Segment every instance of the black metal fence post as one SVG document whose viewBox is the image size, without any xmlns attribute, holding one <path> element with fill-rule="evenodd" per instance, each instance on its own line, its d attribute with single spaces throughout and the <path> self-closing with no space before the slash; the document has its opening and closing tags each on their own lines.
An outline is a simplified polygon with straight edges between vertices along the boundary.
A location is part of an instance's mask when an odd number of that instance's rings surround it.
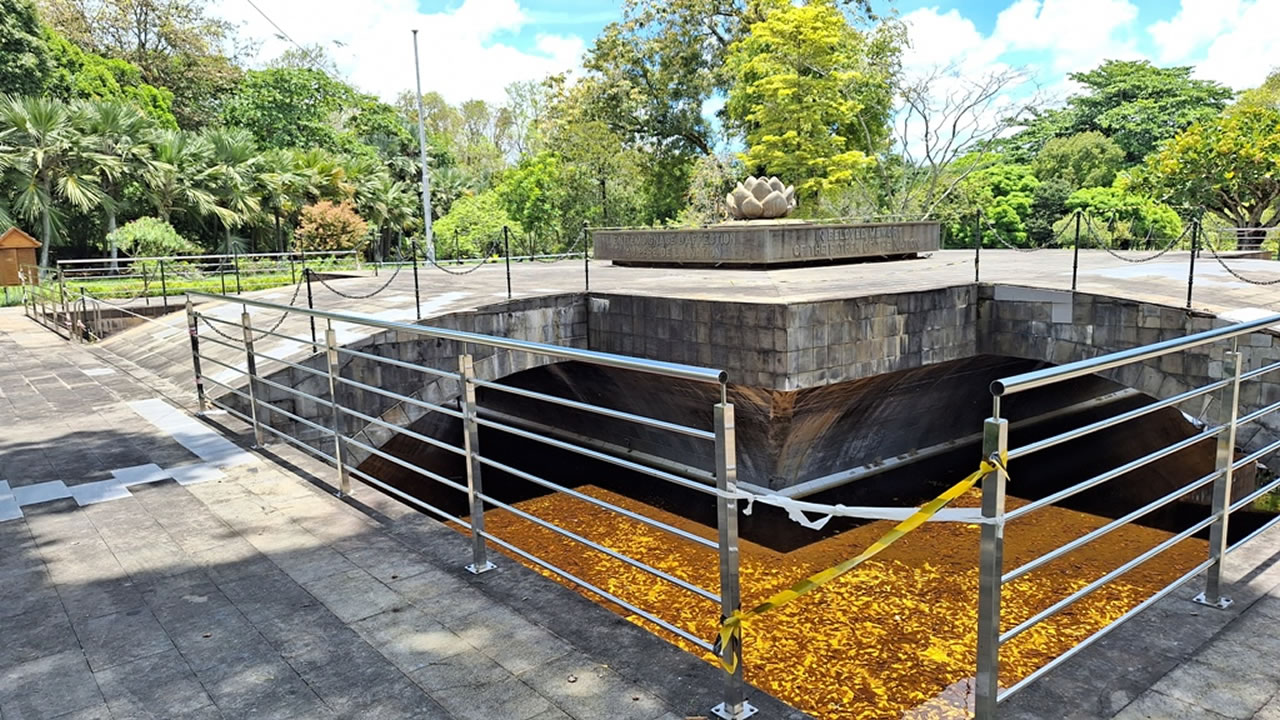
<svg viewBox="0 0 1280 720">
<path fill-rule="evenodd" d="M 1201 230 L 1199 215 L 1193 217 L 1191 245 L 1191 250 L 1189 264 L 1187 295 L 1186 309 L 1190 310 L 1192 306 L 1193 287 L 1196 256 L 1199 248 L 1200 228 Z"/>
<path fill-rule="evenodd" d="M 218 268 L 221 290 L 221 294 L 226 295 L 225 270 L 225 256 L 218 260 Z"/>
<path fill-rule="evenodd" d="M 238 296 L 242 293 L 240 273 L 240 268 L 238 260 L 238 251 L 233 251 L 233 266 L 235 277 L 236 291 Z"/>
<path fill-rule="evenodd" d="M 411 254 L 413 271 L 414 289 L 416 315 L 417 319 L 421 320 L 420 294 L 420 290 L 417 258 L 416 253 L 416 242 L 411 239 Z"/>
<path fill-rule="evenodd" d="M 307 301 L 309 309 L 314 309 L 311 279 L 311 270 L 304 267 L 303 272 L 306 281 L 307 289 Z M 317 338 L 315 322 L 315 317 L 313 315 L 309 317 L 312 342 L 314 347 L 317 342 Z"/>
<path fill-rule="evenodd" d="M 159 272 L 162 289 L 162 296 L 164 309 L 167 314 L 169 310 L 166 275 L 164 261 L 160 259 L 159 264 Z"/>
<path fill-rule="evenodd" d="M 508 227 L 504 225 L 503 230 L 503 236 L 505 256 L 507 287 L 507 292 L 508 300 L 512 299 L 511 268 L 510 243 L 509 238 L 509 231 Z"/>
<path fill-rule="evenodd" d="M 589 253 L 591 238 L 588 224 L 584 221 L 582 232 L 583 236 L 584 285 L 584 291 L 589 293 L 590 289 L 589 262 Z"/>
<path fill-rule="evenodd" d="M 1073 264 L 1071 288 L 1074 292 L 1077 288 L 1077 282 L 1079 259 L 1080 240 L 1081 210 L 1076 210 L 1073 255 Z"/>
<path fill-rule="evenodd" d="M 977 212 L 975 222 L 975 254 L 974 261 L 975 283 L 980 282 L 980 254 L 982 242 L 982 213 L 980 209 Z"/>
<path fill-rule="evenodd" d="M 149 279 L 146 271 L 145 262 L 140 262 L 141 272 L 143 284 L 143 290 L 144 304 L 149 307 L 150 303 L 149 297 Z"/>
</svg>

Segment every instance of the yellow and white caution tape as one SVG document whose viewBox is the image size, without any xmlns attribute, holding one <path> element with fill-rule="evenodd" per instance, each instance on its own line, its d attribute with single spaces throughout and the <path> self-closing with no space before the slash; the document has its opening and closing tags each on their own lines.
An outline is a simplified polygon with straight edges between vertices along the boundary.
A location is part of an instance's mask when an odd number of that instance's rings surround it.
<svg viewBox="0 0 1280 720">
<path fill-rule="evenodd" d="M 735 672 L 739 662 L 739 653 L 736 649 L 726 658 L 722 651 L 736 637 L 740 637 L 742 624 L 746 621 L 789 603 L 848 572 L 878 554 L 937 514 L 950 502 L 965 493 L 988 474 L 1003 468 L 993 460 L 983 460 L 978 470 L 954 485 L 934 499 L 919 508 L 855 557 L 801 580 L 789 588 L 775 594 L 759 605 L 747 611 L 736 610 L 732 616 L 722 620 L 714 650 L 720 657 L 722 666 L 729 673 Z"/>
</svg>

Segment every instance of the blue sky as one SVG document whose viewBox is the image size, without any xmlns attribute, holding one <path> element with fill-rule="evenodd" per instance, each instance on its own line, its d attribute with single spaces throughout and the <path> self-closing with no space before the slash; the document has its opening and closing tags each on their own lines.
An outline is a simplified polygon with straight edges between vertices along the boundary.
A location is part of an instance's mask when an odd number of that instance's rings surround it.
<svg viewBox="0 0 1280 720">
<path fill-rule="evenodd" d="M 1258 85 L 1280 61 L 1280 0 L 900 0 L 892 5 L 909 28 L 913 44 L 904 57 L 909 72 L 926 72 L 929 68 L 950 63 L 971 74 L 1009 68 L 1023 68 L 1041 90 L 1057 98 L 1072 92 L 1066 73 L 1089 69 L 1105 59 L 1148 59 L 1161 65 L 1194 64 L 1197 75 L 1241 89 Z M 259 6 L 297 42 L 329 46 L 342 73 L 357 86 L 388 99 L 413 86 L 411 28 L 420 28 L 424 90 L 436 90 L 455 103 L 474 97 L 501 102 L 506 83 L 579 69 L 582 55 L 605 24 L 620 17 L 621 2 L 613 0 L 361 0 L 257 0 Z M 240 34 L 261 40 L 260 63 L 281 52 L 288 44 L 243 0 L 222 0 L 216 10 L 240 26 Z"/>
</svg>

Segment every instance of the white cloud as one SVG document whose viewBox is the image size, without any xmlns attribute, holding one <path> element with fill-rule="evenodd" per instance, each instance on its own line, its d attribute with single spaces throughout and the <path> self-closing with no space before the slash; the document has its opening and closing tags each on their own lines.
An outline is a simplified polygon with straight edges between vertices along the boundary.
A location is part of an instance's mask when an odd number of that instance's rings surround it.
<svg viewBox="0 0 1280 720">
<path fill-rule="evenodd" d="M 415 86 L 411 29 L 418 28 L 423 90 L 440 92 L 448 101 L 455 103 L 474 98 L 501 102 L 505 85 L 517 80 L 535 79 L 578 67 L 586 45 L 580 37 L 568 35 L 538 35 L 531 52 L 497 40 L 504 33 L 520 31 L 530 19 L 517 0 L 465 0 L 454 9 L 433 13 L 419 12 L 416 0 L 368 0 L 357 5 L 337 0 L 256 0 L 259 6 L 296 41 L 304 45 L 321 44 L 331 52 L 342 74 L 359 88 L 388 100 Z M 255 61 L 261 65 L 291 46 L 246 0 L 232 0 L 215 6 L 221 15 L 239 26 L 241 35 L 263 41 Z"/>
<path fill-rule="evenodd" d="M 983 36 L 971 21 L 954 9 L 943 13 L 936 7 L 926 7 L 909 12 L 901 18 L 908 30 L 909 44 L 903 54 L 903 66 L 910 71 L 926 71 L 933 68 L 951 65 L 967 69 L 978 69 L 996 64 L 996 58 L 1005 50 L 999 41 Z"/>
<path fill-rule="evenodd" d="M 1168 20 L 1154 22 L 1148 29 L 1156 45 L 1157 55 L 1162 61 L 1195 65 L 1195 76 L 1220 82 L 1236 89 L 1245 89 L 1259 85 L 1269 73 L 1280 66 L 1280 2 L 1273 0 L 1182 0 L 1178 13 Z"/>
<path fill-rule="evenodd" d="M 1050 70 L 1057 74 L 1086 70 L 1106 59 L 1121 59 L 1139 56 L 1131 29 L 1139 9 L 1128 0 L 1017 0 L 998 15 L 993 37 L 1009 51 L 1029 51 L 1046 53 Z"/>
</svg>

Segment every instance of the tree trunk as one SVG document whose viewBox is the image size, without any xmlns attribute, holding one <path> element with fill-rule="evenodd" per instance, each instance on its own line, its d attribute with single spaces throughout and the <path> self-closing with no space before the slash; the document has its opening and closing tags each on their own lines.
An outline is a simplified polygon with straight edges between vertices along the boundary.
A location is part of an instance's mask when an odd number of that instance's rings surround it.
<svg viewBox="0 0 1280 720">
<path fill-rule="evenodd" d="M 47 202 L 42 208 L 41 216 L 42 228 L 42 242 L 40 266 L 42 268 L 48 267 L 50 254 L 50 250 L 52 243 L 51 210 L 49 205 L 52 201 L 52 196 L 49 179 L 46 177 L 43 182 Z"/>
<path fill-rule="evenodd" d="M 283 236 L 281 232 L 281 225 L 279 211 L 276 210 L 273 212 L 275 224 L 275 230 L 277 246 L 277 251 L 283 253 L 284 249 Z"/>
<path fill-rule="evenodd" d="M 224 253 L 228 256 L 232 255 L 231 234 L 229 224 L 224 222 L 225 240 L 225 248 Z"/>
<path fill-rule="evenodd" d="M 118 271 L 118 248 L 114 234 L 117 228 L 117 219 L 114 206 L 105 203 L 107 242 L 108 240 L 111 261 L 110 268 L 112 272 Z"/>
</svg>

